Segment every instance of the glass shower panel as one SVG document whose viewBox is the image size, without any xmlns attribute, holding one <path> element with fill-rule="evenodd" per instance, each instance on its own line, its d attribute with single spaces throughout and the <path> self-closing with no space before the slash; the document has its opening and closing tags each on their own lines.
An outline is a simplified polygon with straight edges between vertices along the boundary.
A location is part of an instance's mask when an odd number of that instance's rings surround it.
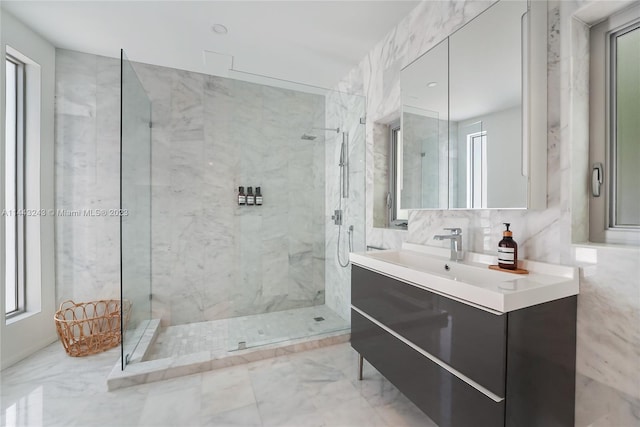
<svg viewBox="0 0 640 427">
<path fill-rule="evenodd" d="M 122 322 L 122 370 L 126 365 L 134 352 L 151 318 L 151 125 L 151 103 L 132 65 L 121 50 L 121 171 L 120 176 L 121 198 L 121 296 L 123 309 Z M 130 313 L 125 312 L 130 303 Z"/>
<path fill-rule="evenodd" d="M 224 223 L 234 222 L 235 238 L 220 243 L 233 246 L 233 267 L 228 276 L 233 283 L 228 289 L 227 351 L 232 351 L 341 331 L 349 328 L 349 317 L 341 315 L 326 302 L 328 282 L 327 275 L 339 276 L 351 269 L 339 267 L 337 254 L 340 249 L 343 263 L 348 259 L 349 249 L 364 251 L 364 126 L 359 120 L 364 117 L 364 98 L 266 77 L 253 77 L 253 81 L 244 81 L 245 75 L 237 79 L 220 81 L 234 97 L 226 98 L 228 115 L 225 123 L 215 124 L 224 127 L 225 137 L 218 137 L 219 144 L 228 144 L 229 148 L 216 150 L 234 154 L 236 171 L 227 175 L 235 177 L 227 185 L 236 193 L 242 186 L 248 200 L 244 205 L 237 204 Z M 345 220 L 340 229 L 328 220 L 341 202 Z M 348 151 L 340 167 L 340 154 L 344 142 Z M 348 185 L 339 185 L 343 170 L 347 173 Z M 213 249 L 206 257 L 213 262 L 219 257 Z M 258 205 L 255 199 L 258 186 L 262 197 L 262 204 Z M 342 197 L 339 190 L 348 187 L 348 197 Z M 340 285 L 347 290 L 349 283 Z"/>
</svg>

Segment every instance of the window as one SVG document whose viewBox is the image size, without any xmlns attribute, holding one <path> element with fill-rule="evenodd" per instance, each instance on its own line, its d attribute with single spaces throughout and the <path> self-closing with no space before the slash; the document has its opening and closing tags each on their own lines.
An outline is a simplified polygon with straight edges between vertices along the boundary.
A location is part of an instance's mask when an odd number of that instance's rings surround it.
<svg viewBox="0 0 640 427">
<path fill-rule="evenodd" d="M 467 135 L 467 208 L 487 208 L 487 176 L 486 131 L 483 131 Z"/>
<path fill-rule="evenodd" d="M 389 126 L 390 132 L 390 156 L 389 181 L 390 187 L 387 199 L 387 207 L 389 211 L 389 225 L 395 227 L 406 228 L 408 221 L 408 210 L 402 209 L 400 204 L 402 190 L 403 164 L 402 135 L 401 130 L 400 121 L 396 121 Z"/>
<path fill-rule="evenodd" d="M 12 56 L 7 55 L 5 59 L 6 76 L 5 135 L 5 209 L 4 213 L 5 229 L 5 313 L 8 318 L 25 311 L 25 191 L 24 167 L 25 163 L 25 125 L 24 121 L 25 107 L 25 64 Z"/>
<path fill-rule="evenodd" d="M 590 100 L 590 154 L 591 166 L 590 239 L 597 242 L 633 244 L 640 244 L 640 136 L 640 52 L 640 4 L 612 16 L 591 29 Z"/>
</svg>

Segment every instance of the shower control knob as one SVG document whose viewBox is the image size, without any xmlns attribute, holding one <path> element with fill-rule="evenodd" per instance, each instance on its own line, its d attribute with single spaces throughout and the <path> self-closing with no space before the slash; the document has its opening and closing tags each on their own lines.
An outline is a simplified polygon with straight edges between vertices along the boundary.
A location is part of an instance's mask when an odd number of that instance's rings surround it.
<svg viewBox="0 0 640 427">
<path fill-rule="evenodd" d="M 331 218 L 334 222 L 335 225 L 342 225 L 342 210 L 335 210 L 334 213 L 335 214 L 331 216 Z"/>
</svg>

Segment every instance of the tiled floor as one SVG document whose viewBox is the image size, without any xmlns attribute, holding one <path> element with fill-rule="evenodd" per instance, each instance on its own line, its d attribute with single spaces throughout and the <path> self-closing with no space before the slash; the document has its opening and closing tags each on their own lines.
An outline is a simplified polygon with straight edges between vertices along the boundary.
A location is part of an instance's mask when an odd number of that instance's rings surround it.
<svg viewBox="0 0 640 427">
<path fill-rule="evenodd" d="M 280 426 L 435 426 L 432 422 L 369 365 L 365 364 L 365 380 L 356 380 L 357 356 L 348 344 L 343 344 L 160 382 L 106 392 L 105 378 L 119 357 L 119 349 L 84 358 L 69 358 L 58 342 L 1 373 L 0 388 L 2 417 L 0 425 L 43 426 Z"/>
<path fill-rule="evenodd" d="M 147 360 L 181 356 L 206 350 L 211 351 L 219 350 L 221 354 L 231 351 L 301 338 L 314 336 L 331 332 L 348 329 L 350 325 L 325 305 L 315 306 L 227 319 L 172 326 L 163 329 L 159 334 Z M 323 318 L 319 322 L 314 318 Z M 243 348 L 240 343 L 245 343 Z"/>
</svg>

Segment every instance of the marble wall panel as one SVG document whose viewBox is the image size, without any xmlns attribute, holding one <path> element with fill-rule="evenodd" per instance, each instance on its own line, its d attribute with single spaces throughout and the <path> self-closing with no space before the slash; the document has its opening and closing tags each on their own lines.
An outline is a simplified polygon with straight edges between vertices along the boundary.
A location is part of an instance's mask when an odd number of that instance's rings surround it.
<svg viewBox="0 0 640 427">
<path fill-rule="evenodd" d="M 432 237 L 446 227 L 457 226 L 463 229 L 464 250 L 493 254 L 501 236 L 502 222 L 511 222 L 523 258 L 548 262 L 582 266 L 584 274 L 579 298 L 578 319 L 576 425 L 637 425 L 640 421 L 640 374 L 637 361 L 640 350 L 640 326 L 636 304 L 640 299 L 640 254 L 637 248 L 618 249 L 601 245 L 586 247 L 593 252 L 584 263 L 583 251 L 576 250 L 575 242 L 584 242 L 587 237 L 587 190 L 584 177 L 587 170 L 588 116 L 587 66 L 588 62 L 588 28 L 574 15 L 582 8 L 589 7 L 595 1 L 549 1 L 548 6 L 548 208 L 537 211 L 484 210 L 480 211 L 410 211 L 408 232 L 374 227 L 373 197 L 366 197 L 367 245 L 390 248 L 399 248 L 403 241 L 438 246 L 449 244 L 433 241 Z M 361 62 L 338 83 L 337 88 L 365 95 L 367 120 L 366 145 L 367 154 L 366 195 L 374 195 L 374 122 L 399 113 L 400 105 L 400 70 L 493 3 L 482 1 L 425 2 L 421 3 L 363 58 Z M 342 314 L 348 310 L 348 299 L 335 296 L 328 282 L 327 304 L 344 304 L 335 310 Z"/>
<path fill-rule="evenodd" d="M 326 285 L 326 304 L 344 319 L 350 319 L 350 266 L 340 266 L 348 263 L 348 251 L 365 251 L 365 172 L 365 127 L 360 120 L 365 118 L 365 100 L 362 96 L 354 95 L 339 91 L 332 91 L 327 95 L 326 112 L 327 127 L 340 128 L 340 133 L 328 132 L 326 138 L 326 203 L 327 215 L 325 219 L 325 227 L 326 261 L 325 265 Z M 347 198 L 342 197 L 341 188 L 340 152 L 343 140 L 343 131 L 348 134 L 349 157 L 349 193 Z M 343 209 L 343 226 L 335 225 L 331 216 L 336 209 Z"/>
<path fill-rule="evenodd" d="M 133 65 L 152 103 L 152 258 L 153 316 L 170 325 L 324 304 L 325 138 L 305 142 L 299 137 L 313 127 L 325 127 L 325 100 L 323 96 L 143 64 Z M 119 60 L 63 50 L 58 50 L 56 125 L 56 201 L 58 209 L 113 208 L 119 205 Z M 117 218 L 95 218 L 57 217 L 58 278 L 58 299 L 92 299 L 119 295 L 119 223 Z M 261 186 L 265 202 L 262 207 L 237 207 L 237 187 Z"/>
<path fill-rule="evenodd" d="M 117 178 L 119 169 L 119 110 L 113 111 L 112 106 L 119 105 L 119 67 L 107 66 L 102 58 L 70 51 L 56 50 L 56 84 L 55 207 L 59 211 L 55 218 L 56 236 L 56 298 L 58 303 L 70 299 L 81 301 L 118 297 L 120 276 L 119 259 L 119 219 L 115 217 L 96 217 L 83 215 L 84 210 L 117 208 L 119 204 L 118 184 L 113 185 L 113 176 Z"/>
</svg>

